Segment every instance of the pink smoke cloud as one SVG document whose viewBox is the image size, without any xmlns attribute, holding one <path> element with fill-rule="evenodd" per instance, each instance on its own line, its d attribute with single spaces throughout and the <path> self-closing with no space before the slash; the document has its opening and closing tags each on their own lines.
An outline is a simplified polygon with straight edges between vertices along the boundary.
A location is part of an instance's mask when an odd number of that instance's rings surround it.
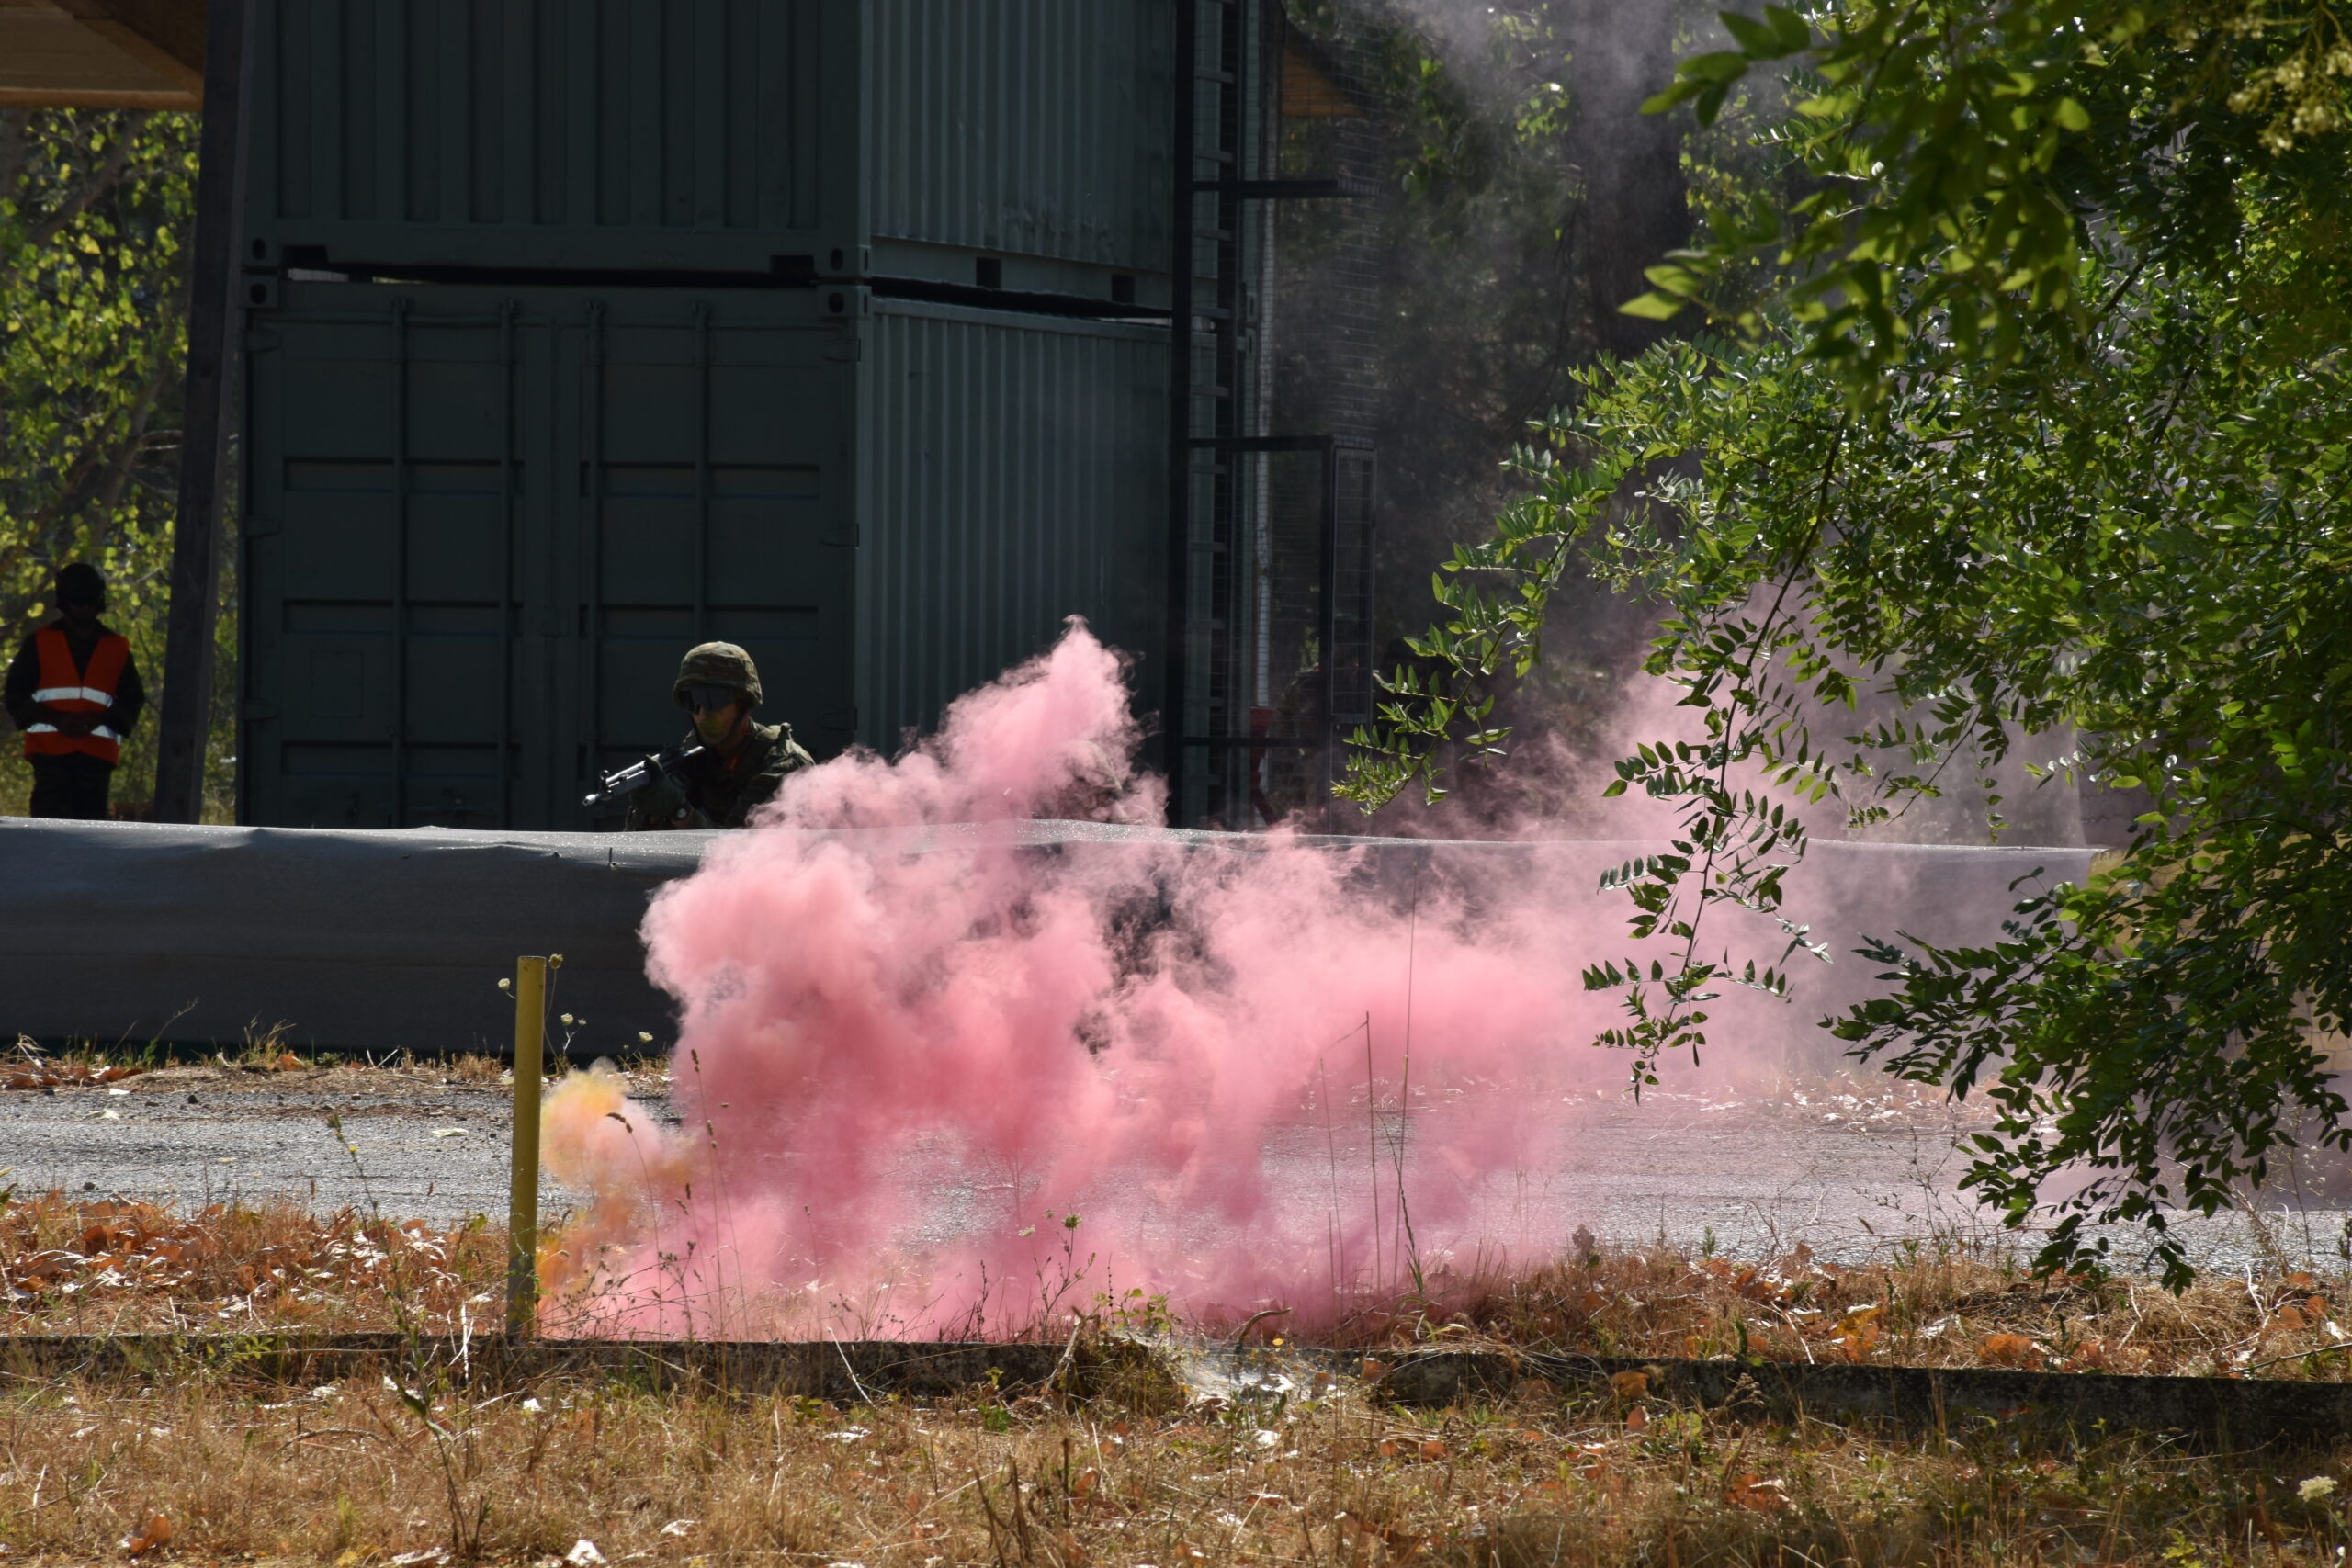
<svg viewBox="0 0 2352 1568">
<path fill-rule="evenodd" d="M 935 1335 L 1019 1332 L 1131 1289 L 1207 1316 L 1287 1306 L 1310 1328 L 1485 1250 L 1555 1247 L 1576 1215 L 1512 1211 L 1496 1193 L 1567 1135 L 1559 1102 L 1624 1086 L 1624 1060 L 1586 1046 L 1614 1004 L 1583 992 L 1577 969 L 1595 950 L 1621 951 L 1623 909 L 1594 895 L 1594 877 L 1624 846 L 1329 846 L 1279 830 L 1248 839 L 1164 832 L 1164 784 L 1142 772 L 1119 659 L 1076 623 L 1053 650 L 953 705 L 939 734 L 894 761 L 859 750 L 793 777 L 753 830 L 716 841 L 699 873 L 662 891 L 643 923 L 650 976 L 680 1002 L 675 1133 L 625 1105 L 608 1075 L 575 1075 L 550 1098 L 545 1140 L 548 1168 L 596 1198 L 552 1268 L 551 1327 L 612 1333 Z"/>
</svg>

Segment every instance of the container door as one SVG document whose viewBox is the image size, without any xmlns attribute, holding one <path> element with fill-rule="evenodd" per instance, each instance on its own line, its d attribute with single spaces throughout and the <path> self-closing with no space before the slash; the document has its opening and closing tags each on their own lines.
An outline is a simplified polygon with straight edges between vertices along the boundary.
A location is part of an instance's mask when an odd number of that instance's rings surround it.
<svg viewBox="0 0 2352 1568">
<path fill-rule="evenodd" d="M 289 287 L 285 308 L 256 316 L 250 342 L 246 485 L 243 818 L 293 827 L 535 826 L 527 802 L 545 794 L 545 716 L 527 698 L 530 650 L 515 634 L 525 620 L 535 516 L 545 513 L 549 332 L 545 317 L 483 291 L 421 291 L 323 285 Z"/>
<path fill-rule="evenodd" d="M 680 657 L 698 641 L 730 640 L 749 650 L 767 694 L 760 719 L 789 722 L 800 741 L 822 758 L 846 745 L 854 728 L 850 622 L 856 537 L 850 457 L 857 339 L 850 323 L 820 320 L 816 297 L 804 293 L 629 291 L 590 303 L 562 333 L 558 348 L 564 547 L 555 565 L 577 634 L 558 709 L 569 729 L 556 749 L 571 777 L 551 818 L 556 826 L 609 825 L 620 813 L 580 804 L 597 774 L 681 739 L 689 728 L 671 693 Z"/>
</svg>

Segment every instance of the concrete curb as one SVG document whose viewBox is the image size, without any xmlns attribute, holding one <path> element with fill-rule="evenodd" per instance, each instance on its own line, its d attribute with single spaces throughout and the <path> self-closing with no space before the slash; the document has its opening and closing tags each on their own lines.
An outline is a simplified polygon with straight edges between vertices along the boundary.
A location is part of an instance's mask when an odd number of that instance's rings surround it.
<svg viewBox="0 0 2352 1568">
<path fill-rule="evenodd" d="M 2228 1378 L 2052 1373 L 1996 1369 L 1629 1359 L 1464 1351 L 1405 1356 L 1376 1373 L 1377 1387 L 1401 1404 L 1445 1404 L 1495 1396 L 1526 1381 L 1614 1394 L 1611 1380 L 1627 1373 L 1644 1374 L 1642 1395 L 1669 1404 L 1752 1411 L 1758 1416 L 1953 1430 L 1991 1420 L 2088 1433 L 2096 1429 L 2175 1432 L 2226 1448 L 2259 1446 L 2276 1441 L 2332 1442 L 2352 1434 L 2352 1383 Z"/>
<path fill-rule="evenodd" d="M 2169 1431 L 2225 1448 L 2339 1440 L 2352 1434 L 2352 1383 L 2273 1380 L 2049 1373 L 2003 1370 L 1634 1359 L 1437 1350 L 1369 1359 L 1357 1353 L 1303 1348 L 1264 1357 L 1267 1371 L 1303 1367 L 1364 1378 L 1373 1393 L 1398 1404 L 1427 1406 L 1476 1402 L 1505 1394 L 1529 1382 L 1617 1400 L 1733 1410 L 1768 1418 L 1810 1418 L 1956 1431 L 1990 1421 L 2073 1432 Z M 652 1390 L 700 1389 L 855 1400 L 886 1393 L 940 1398 L 995 1386 L 1010 1393 L 1043 1389 L 1067 1375 L 1064 1386 L 1082 1393 L 1105 1372 L 1153 1363 L 1150 1347 L 1096 1341 L 1078 1345 L 877 1341 L 767 1342 L 459 1339 L 435 1336 L 410 1342 L 397 1334 L 316 1336 L 0 1336 L 0 1383 L 84 1377 L 163 1382 L 205 1371 L 275 1382 L 314 1384 L 393 1371 L 413 1357 L 474 1385 L 517 1386 L 549 1378 L 599 1377 Z"/>
<path fill-rule="evenodd" d="M 1053 1380 L 1066 1352 L 1057 1345 L 864 1341 L 821 1342 L 526 1341 L 431 1336 L 414 1341 L 388 1333 L 331 1336 L 67 1336 L 0 1337 L 0 1382 L 85 1377 L 160 1382 L 202 1370 L 275 1382 L 315 1385 L 423 1362 L 474 1385 L 516 1386 L 549 1378 L 596 1377 L 654 1390 L 704 1388 L 761 1393 L 780 1393 L 847 1400 L 885 1393 L 940 1398 L 994 1384 L 1011 1389 L 1041 1387 Z"/>
</svg>

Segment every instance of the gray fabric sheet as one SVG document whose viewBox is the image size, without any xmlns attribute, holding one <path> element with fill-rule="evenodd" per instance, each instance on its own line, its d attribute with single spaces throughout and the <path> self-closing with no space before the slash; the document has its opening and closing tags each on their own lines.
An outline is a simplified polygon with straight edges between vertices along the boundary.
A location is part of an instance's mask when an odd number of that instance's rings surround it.
<svg viewBox="0 0 2352 1568">
<path fill-rule="evenodd" d="M 709 835 L 306 829 L 40 821 L 0 818 L 0 1042 L 12 1031 L 41 1038 L 236 1045 L 282 1021 L 288 1044 L 356 1050 L 502 1051 L 511 1048 L 513 1006 L 496 986 L 520 953 L 563 953 L 553 1009 L 588 1019 L 571 1044 L 577 1058 L 636 1050 L 640 1029 L 668 1043 L 672 1007 L 645 979 L 637 927 L 654 888 L 695 868 Z"/>
<path fill-rule="evenodd" d="M 521 953 L 563 953 L 552 1009 L 587 1020 L 569 1045 L 574 1061 L 640 1050 L 639 1031 L 670 1043 L 674 1009 L 645 978 L 638 928 L 654 889 L 694 870 L 719 835 L 302 829 L 0 820 L 0 1044 L 17 1031 L 44 1040 L 88 1039 L 233 1046 L 282 1022 L 288 1043 L 354 1051 L 503 1052 L 511 1047 L 512 1004 L 495 987 Z M 2080 880 L 2092 854 L 2087 850 L 1815 842 L 1791 888 L 1789 912 L 1836 953 L 1828 969 L 1798 964 L 1803 1011 L 1814 1018 L 1868 994 L 1874 967 L 1851 957 L 1860 934 L 1909 931 L 1945 941 L 1995 941 L 2019 877 Z M 1464 888 L 1546 886 L 1595 900 L 1563 939 L 1563 964 L 1623 954 L 1624 904 L 1593 892 L 1603 869 L 1659 846 L 1636 842 L 1496 842 L 1334 838 L 1305 841 L 1358 854 L 1357 887 L 1403 905 L 1425 875 L 1455 878 Z M 850 835 L 897 853 L 944 852 L 1007 840 L 1081 857 L 1136 841 L 1262 849 L 1264 838 L 1055 821 L 865 831 Z M 1748 933 L 1766 959 L 1779 956 L 1775 932 Z"/>
</svg>

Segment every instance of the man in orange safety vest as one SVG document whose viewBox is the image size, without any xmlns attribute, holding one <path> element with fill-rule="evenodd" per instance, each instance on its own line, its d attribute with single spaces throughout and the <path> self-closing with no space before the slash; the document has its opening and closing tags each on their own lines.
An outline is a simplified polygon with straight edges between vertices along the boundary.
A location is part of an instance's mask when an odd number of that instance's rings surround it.
<svg viewBox="0 0 2352 1568">
<path fill-rule="evenodd" d="M 105 819 L 111 778 L 123 741 L 144 706 L 144 694 L 126 639 L 99 622 L 105 593 L 104 578 L 87 563 L 75 562 L 58 571 L 54 597 L 60 617 L 28 637 L 5 677 L 5 706 L 11 720 L 21 729 L 34 780 L 30 806 L 32 817 Z"/>
</svg>

